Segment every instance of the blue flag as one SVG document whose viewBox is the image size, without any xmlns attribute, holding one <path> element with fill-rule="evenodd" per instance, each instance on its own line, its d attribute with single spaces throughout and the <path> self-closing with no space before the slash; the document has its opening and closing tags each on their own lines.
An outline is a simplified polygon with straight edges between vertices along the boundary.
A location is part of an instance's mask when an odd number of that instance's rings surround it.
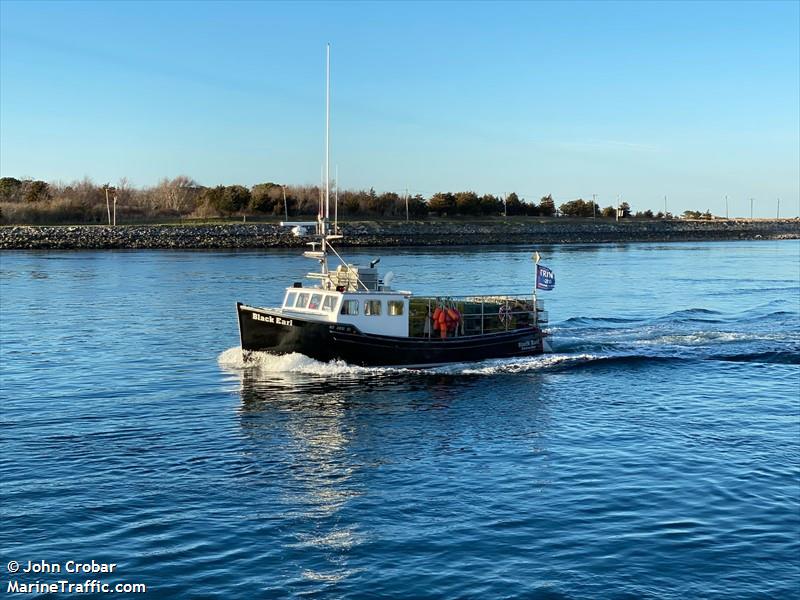
<svg viewBox="0 0 800 600">
<path fill-rule="evenodd" d="M 536 287 L 537 289 L 546 290 L 552 290 L 555 285 L 555 277 L 553 272 L 548 268 L 541 265 L 537 264 Z"/>
</svg>

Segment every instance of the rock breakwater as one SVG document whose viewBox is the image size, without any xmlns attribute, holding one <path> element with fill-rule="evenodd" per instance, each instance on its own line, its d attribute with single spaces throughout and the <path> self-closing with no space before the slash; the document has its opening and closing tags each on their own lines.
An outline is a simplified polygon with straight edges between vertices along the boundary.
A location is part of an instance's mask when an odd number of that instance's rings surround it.
<svg viewBox="0 0 800 600">
<path fill-rule="evenodd" d="M 639 241 L 687 241 L 751 239 L 800 239 L 800 220 L 726 220 L 704 221 L 664 220 L 629 220 L 618 222 L 601 220 L 541 219 L 541 220 L 481 222 L 352 222 L 341 227 L 345 239 L 339 241 L 339 246 L 424 246 L 626 242 Z M 131 225 L 113 227 L 84 225 L 78 226 L 0 226 L 0 249 L 198 249 L 273 248 L 304 247 L 309 238 L 297 238 L 287 229 L 275 224 L 249 224 Z"/>
</svg>

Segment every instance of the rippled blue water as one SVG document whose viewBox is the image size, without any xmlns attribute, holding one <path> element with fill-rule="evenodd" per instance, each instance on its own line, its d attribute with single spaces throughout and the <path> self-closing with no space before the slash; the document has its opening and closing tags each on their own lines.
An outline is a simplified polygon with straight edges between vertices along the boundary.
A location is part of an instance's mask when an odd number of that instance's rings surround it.
<svg viewBox="0 0 800 600">
<path fill-rule="evenodd" d="M 7 590 L 6 561 L 106 561 L 121 565 L 107 580 L 147 583 L 149 597 L 528 598 L 798 598 L 800 577 L 800 243 L 759 242 L 540 247 L 557 278 L 556 291 L 547 294 L 555 355 L 415 371 L 323 365 L 298 356 L 260 359 L 256 367 L 241 367 L 234 303 L 275 304 L 286 284 L 313 266 L 292 252 L 3 252 L 0 256 L 0 349 L 2 361 L 2 441 L 0 527 L 2 587 Z M 383 254 L 382 268 L 396 272 L 395 285 L 421 293 L 527 291 L 531 282 L 530 248 L 351 251 L 356 260 Z M 29 575 L 19 581 L 52 581 L 53 575 Z"/>
</svg>

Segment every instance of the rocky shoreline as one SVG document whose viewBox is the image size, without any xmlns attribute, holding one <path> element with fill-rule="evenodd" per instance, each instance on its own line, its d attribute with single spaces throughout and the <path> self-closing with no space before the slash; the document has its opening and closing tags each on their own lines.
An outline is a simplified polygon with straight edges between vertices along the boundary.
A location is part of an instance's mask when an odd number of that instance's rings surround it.
<svg viewBox="0 0 800 600">
<path fill-rule="evenodd" d="M 725 220 L 703 221 L 667 220 L 628 220 L 619 222 L 600 220 L 542 219 L 533 221 L 461 222 L 354 222 L 342 226 L 343 239 L 339 241 L 339 246 L 425 246 L 628 242 L 653 241 L 657 242 L 774 239 L 800 239 L 800 219 L 770 220 Z M 250 224 L 130 225 L 113 227 L 84 225 L 78 226 L 0 226 L 0 249 L 213 249 L 278 248 L 304 247 L 309 238 L 296 238 L 290 231 L 275 224 Z"/>
</svg>

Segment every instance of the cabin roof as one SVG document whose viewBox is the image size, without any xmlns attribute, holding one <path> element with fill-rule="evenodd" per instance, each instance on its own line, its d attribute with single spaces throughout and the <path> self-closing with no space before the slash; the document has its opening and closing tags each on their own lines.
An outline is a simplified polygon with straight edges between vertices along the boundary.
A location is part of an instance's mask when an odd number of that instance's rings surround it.
<svg viewBox="0 0 800 600">
<path fill-rule="evenodd" d="M 364 296 L 387 295 L 408 297 L 412 295 L 411 291 L 396 290 L 351 290 L 342 292 L 335 290 L 329 290 L 318 287 L 287 287 L 286 292 L 309 293 L 314 293 L 331 294 L 339 296 L 355 296 L 359 297 Z"/>
</svg>

